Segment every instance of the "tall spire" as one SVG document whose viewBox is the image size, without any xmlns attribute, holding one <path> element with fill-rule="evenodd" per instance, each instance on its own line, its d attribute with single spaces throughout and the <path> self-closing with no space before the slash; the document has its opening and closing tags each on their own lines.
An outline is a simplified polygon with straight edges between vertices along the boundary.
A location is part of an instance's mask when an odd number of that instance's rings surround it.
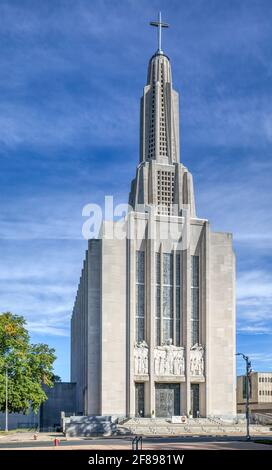
<svg viewBox="0 0 272 470">
<path fill-rule="evenodd" d="M 179 94 L 173 87 L 170 60 L 162 51 L 161 38 L 161 29 L 169 26 L 161 21 L 161 14 L 159 13 L 158 21 L 149 23 L 158 28 L 158 51 L 151 57 L 148 67 L 147 82 L 144 88 L 141 100 L 140 129 L 140 163 L 137 169 L 135 178 L 132 182 L 129 198 L 130 205 L 137 211 L 143 211 L 143 205 L 150 205 L 155 206 L 158 214 L 182 215 L 183 204 L 190 206 L 191 217 L 196 217 L 192 176 L 185 166 L 180 163 L 179 120 Z"/>
<path fill-rule="evenodd" d="M 161 45 L 161 28 L 169 26 L 162 22 L 160 12 L 158 22 L 152 22 L 151 25 L 156 26 L 159 32 L 158 39 L 158 50 L 151 58 L 149 62 L 147 81 L 141 101 L 141 125 L 140 148 L 140 161 L 146 161 L 155 160 L 159 163 L 170 164 L 179 162 L 179 120 L 178 93 L 173 89 L 172 82 L 170 59 L 162 52 Z"/>
<path fill-rule="evenodd" d="M 156 22 L 150 22 L 150 25 L 158 28 L 158 48 L 157 53 L 159 54 L 163 54 L 162 47 L 162 28 L 167 28 L 170 26 L 166 23 L 163 23 L 161 17 L 161 12 L 159 12 L 158 15 L 158 21 Z"/>
</svg>

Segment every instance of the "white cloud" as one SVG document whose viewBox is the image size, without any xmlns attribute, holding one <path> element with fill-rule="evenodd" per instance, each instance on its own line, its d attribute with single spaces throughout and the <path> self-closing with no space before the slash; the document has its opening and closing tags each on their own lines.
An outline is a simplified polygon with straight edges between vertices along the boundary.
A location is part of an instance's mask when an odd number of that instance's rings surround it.
<svg viewBox="0 0 272 470">
<path fill-rule="evenodd" d="M 272 353 L 266 352 L 251 352 L 250 354 L 250 358 L 255 361 L 259 361 L 266 362 L 270 363 L 270 367 L 272 367 Z"/>
<path fill-rule="evenodd" d="M 271 273 L 264 270 L 250 270 L 246 272 L 239 273 L 237 283 L 237 294 L 238 318 L 237 327 L 238 333 L 247 334 L 272 334 L 272 277 Z"/>
<path fill-rule="evenodd" d="M 186 100 L 186 106 L 183 112 L 186 125 L 186 140 L 193 145 L 198 145 L 204 144 L 210 147 L 225 147 L 230 151 L 232 147 L 238 147 L 245 148 L 249 146 L 252 148 L 259 148 L 265 144 L 271 143 L 272 136 L 271 129 L 271 124 L 272 108 L 270 99 L 270 95 L 260 98 L 260 96 L 254 98 L 246 96 L 241 97 L 233 96 L 229 96 L 229 90 L 218 96 L 216 91 L 213 96 L 206 96 L 203 94 L 190 95 Z"/>
<path fill-rule="evenodd" d="M 238 332 L 240 333 L 259 334 L 272 334 L 272 327 L 265 326 L 257 324 L 253 325 L 241 326 L 238 326 Z"/>
<path fill-rule="evenodd" d="M 12 240 L 5 242 L 5 249 L 2 250 L 0 272 L 0 312 L 9 311 L 25 317 L 30 332 L 59 336 L 69 336 L 70 320 L 84 255 L 85 243 L 58 241 L 47 241 L 47 243 L 33 240 L 18 242 Z"/>
<path fill-rule="evenodd" d="M 11 148 L 27 145 L 45 150 L 54 147 L 75 147 L 79 148 L 82 144 L 91 146 L 94 141 L 96 145 L 113 146 L 120 145 L 120 139 L 126 134 L 126 145 L 130 142 L 136 140 L 138 107 L 135 100 L 124 95 L 117 96 L 111 100 L 110 110 L 104 93 L 103 99 L 98 99 L 93 103 L 93 98 L 86 96 L 83 104 L 77 101 L 77 96 L 68 96 L 62 92 L 58 96 L 48 97 L 48 104 L 39 104 L 34 101 L 22 103 L 2 102 L 0 109 L 0 126 L 1 130 L 0 143 Z M 105 141 L 105 129 L 107 129 L 107 138 Z"/>
<path fill-rule="evenodd" d="M 87 140 L 116 146 L 121 140 L 137 144 L 139 104 L 135 97 L 144 83 L 144 76 L 148 55 L 143 60 L 143 52 L 151 39 L 155 42 L 154 33 L 148 29 L 149 16 L 155 11 L 151 5 L 143 7 L 131 1 L 125 11 L 121 2 L 111 8 L 105 2 L 78 2 L 69 10 L 62 3 L 52 10 L 40 4 L 38 9 L 3 2 L 0 8 L 4 33 L 19 39 L 11 54 L 5 51 L 1 54 L 3 98 L 0 113 L 1 139 L 4 144 L 12 147 L 24 144 L 39 146 L 75 146 Z M 217 69 L 217 54 L 238 55 L 247 53 L 256 57 L 268 66 L 269 61 L 263 57 L 262 44 L 266 39 L 265 28 L 270 28 L 265 15 L 258 19 L 258 28 L 248 12 L 233 9 L 221 7 L 225 14 L 214 21 L 215 10 L 202 22 L 197 15 L 203 14 L 202 7 L 197 13 L 193 5 L 178 7 L 173 18 L 174 24 L 167 38 L 168 47 L 176 57 L 174 75 L 179 81 L 177 88 L 182 90 L 181 83 L 186 83 L 186 106 L 182 103 L 182 111 L 187 130 L 186 137 L 192 143 L 228 146 L 236 144 L 243 146 L 248 143 L 255 146 L 262 138 L 271 142 L 271 119 L 272 111 L 269 96 L 250 98 L 246 96 L 234 96 L 215 80 Z M 42 99 L 42 88 L 39 94 L 39 99 L 30 93 L 31 84 L 38 85 L 39 81 L 48 88 L 47 96 Z M 80 74 L 79 79 L 86 85 L 83 93 L 79 94 L 68 84 Z M 182 27 L 183 41 L 181 50 L 176 45 L 180 43 L 179 15 L 185 20 Z M 205 96 L 205 86 L 214 81 L 213 95 Z M 134 73 L 140 66 L 143 76 Z M 137 30 L 140 25 L 143 29 L 142 34 Z M 150 55 L 154 47 L 150 43 Z M 107 140 L 103 139 L 107 128 Z M 55 42 L 50 40 L 54 34 Z"/>
<path fill-rule="evenodd" d="M 245 302 L 251 299 L 254 303 L 256 305 L 258 298 L 265 299 L 272 303 L 272 273 L 261 270 L 254 270 L 252 271 L 244 272 L 239 274 L 237 285 L 237 294 L 238 302 L 240 301 Z"/>
<path fill-rule="evenodd" d="M 55 336 L 68 337 L 70 336 L 70 331 L 68 327 L 67 328 L 63 328 L 52 325 L 51 326 L 49 322 L 40 322 L 28 321 L 27 323 L 27 327 L 31 334 L 32 333 L 39 333 L 43 335 Z"/>
</svg>

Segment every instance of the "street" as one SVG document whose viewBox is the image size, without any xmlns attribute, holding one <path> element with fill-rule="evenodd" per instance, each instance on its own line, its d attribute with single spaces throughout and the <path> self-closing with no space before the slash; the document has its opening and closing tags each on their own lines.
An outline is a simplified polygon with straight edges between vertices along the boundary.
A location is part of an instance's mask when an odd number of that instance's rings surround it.
<svg viewBox="0 0 272 470">
<path fill-rule="evenodd" d="M 39 435 L 37 440 L 23 440 L 23 436 L 19 436 L 18 441 L 14 435 L 11 440 L 3 439 L 4 436 L 1 436 L 0 443 L 0 450 L 54 450 L 110 450 L 117 450 L 126 449 L 128 450 L 132 448 L 132 438 L 83 438 L 67 439 L 62 436 L 58 436 L 59 445 L 54 447 L 54 440 L 55 436 L 46 435 L 41 437 Z M 272 450 L 272 445 L 264 444 L 252 441 L 247 441 L 241 437 L 225 437 L 227 436 L 217 437 L 192 436 L 188 437 L 169 437 L 143 438 L 143 450 L 240 450 Z M 262 440 L 262 438 L 256 436 L 253 440 Z M 265 437 L 264 440 L 269 440 L 270 438 Z"/>
</svg>

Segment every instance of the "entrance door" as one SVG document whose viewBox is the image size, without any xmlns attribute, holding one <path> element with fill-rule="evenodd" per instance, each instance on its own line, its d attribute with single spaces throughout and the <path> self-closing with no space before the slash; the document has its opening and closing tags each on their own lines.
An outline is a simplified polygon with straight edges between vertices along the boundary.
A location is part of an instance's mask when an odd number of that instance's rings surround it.
<svg viewBox="0 0 272 470">
<path fill-rule="evenodd" d="M 199 384 L 191 384 L 191 409 L 193 417 L 195 418 L 199 416 Z"/>
<path fill-rule="evenodd" d="M 156 417 L 171 417 L 174 415 L 180 415 L 180 384 L 169 384 L 159 383 L 155 385 L 156 401 Z"/>
<path fill-rule="evenodd" d="M 144 383 L 136 383 L 135 386 L 135 415 L 138 417 L 143 417 L 144 415 Z"/>
</svg>

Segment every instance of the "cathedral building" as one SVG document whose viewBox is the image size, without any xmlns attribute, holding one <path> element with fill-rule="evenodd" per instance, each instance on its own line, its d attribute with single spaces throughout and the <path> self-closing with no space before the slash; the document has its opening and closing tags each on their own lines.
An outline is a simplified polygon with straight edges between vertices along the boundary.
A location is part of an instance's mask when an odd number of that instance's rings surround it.
<svg viewBox="0 0 272 470">
<path fill-rule="evenodd" d="M 129 210 L 124 222 L 125 236 L 111 236 L 117 222 L 103 222 L 98 239 L 89 239 L 71 322 L 71 381 L 76 383 L 78 412 L 85 415 L 167 417 L 184 415 L 234 417 L 236 413 L 235 369 L 235 257 L 233 251 L 231 234 L 211 231 L 209 220 L 197 217 L 192 175 L 180 160 L 179 96 L 173 86 L 170 58 L 161 50 L 161 29 L 166 26 L 160 20 L 151 24 L 158 28 L 158 50 L 151 58 L 148 65 L 147 79 L 140 105 L 140 157 L 129 195 Z"/>
</svg>

